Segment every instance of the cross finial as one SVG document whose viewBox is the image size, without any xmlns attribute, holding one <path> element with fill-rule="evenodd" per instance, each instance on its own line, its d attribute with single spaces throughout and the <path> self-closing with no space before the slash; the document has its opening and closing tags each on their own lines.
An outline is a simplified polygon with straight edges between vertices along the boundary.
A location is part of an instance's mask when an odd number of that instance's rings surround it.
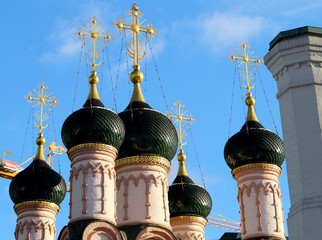
<svg viewBox="0 0 322 240">
<path fill-rule="evenodd" d="M 133 3 L 131 9 L 127 11 L 131 19 L 126 16 L 125 17 L 127 21 L 124 21 L 120 16 L 116 21 L 111 24 L 116 27 L 119 33 L 121 33 L 124 31 L 129 31 L 129 33 L 132 33 L 133 40 L 129 41 L 130 48 L 127 49 L 127 52 L 130 57 L 134 59 L 134 65 L 139 65 L 139 60 L 143 58 L 146 54 L 145 52 L 141 53 L 144 45 L 139 41 L 141 37 L 142 32 L 146 33 L 151 40 L 158 32 L 150 22 L 146 27 L 143 23 L 147 20 L 140 21 L 140 17 L 144 15 L 137 9 L 139 8 L 137 3 Z"/>
<path fill-rule="evenodd" d="M 38 121 L 39 121 L 39 126 L 35 123 L 34 123 L 39 130 L 39 136 L 36 141 L 38 148 L 37 153 L 35 159 L 45 160 L 43 152 L 43 145 L 45 144 L 45 140 L 43 136 L 42 129 L 46 128 L 48 125 L 43 126 L 43 122 L 47 120 L 48 116 L 46 112 L 44 114 L 45 109 L 51 110 L 51 107 L 55 107 L 55 106 L 60 103 L 58 102 L 55 96 L 50 96 L 53 94 L 45 91 L 49 88 L 43 82 L 38 85 L 37 86 L 38 90 L 34 89 L 34 93 L 29 92 L 25 97 L 28 103 L 34 105 L 31 107 L 36 107 L 40 108 L 40 113 L 38 110 L 35 115 L 35 116 Z"/>
<path fill-rule="evenodd" d="M 262 63 L 262 62 L 258 56 L 257 56 L 253 59 L 251 58 L 254 52 L 250 52 L 249 49 L 250 48 L 244 40 L 241 44 L 239 44 L 240 49 L 236 49 L 237 53 L 236 55 L 233 51 L 228 57 L 232 59 L 230 60 L 234 63 L 237 63 L 238 68 L 242 65 L 245 69 L 246 70 L 242 72 L 241 76 L 246 83 L 246 87 L 243 83 L 243 87 L 247 89 L 247 93 L 250 94 L 250 89 L 252 89 L 255 87 L 255 83 L 253 86 L 250 86 L 250 81 L 252 81 L 254 77 L 253 72 L 252 74 L 251 70 L 256 70 L 256 67 L 260 67 Z"/>
<path fill-rule="evenodd" d="M 187 133 L 186 132 L 183 128 L 184 126 L 188 127 L 188 126 L 193 124 L 196 120 L 191 114 L 187 115 L 187 110 L 183 110 L 181 109 L 185 107 L 184 106 L 179 99 L 174 105 L 177 107 L 175 109 L 171 108 L 171 111 L 168 111 L 167 114 L 168 117 L 174 119 L 174 123 L 179 127 L 178 131 L 179 135 L 179 142 L 180 150 L 182 150 L 182 146 L 186 145 L 187 141 L 183 142 L 183 139 L 187 137 Z"/>
<path fill-rule="evenodd" d="M 250 48 L 244 40 L 241 44 L 239 44 L 240 49 L 236 49 L 237 53 L 236 55 L 233 51 L 228 57 L 231 59 L 232 62 L 237 64 L 237 67 L 243 66 L 246 70 L 241 73 L 241 76 L 246 83 L 246 87 L 243 83 L 241 83 L 243 87 L 247 89 L 247 97 L 245 102 L 248 107 L 248 112 L 246 121 L 258 121 L 254 110 L 253 105 L 255 105 L 255 100 L 250 92 L 250 89 L 254 89 L 255 85 L 250 86 L 250 82 L 253 81 L 254 76 L 252 72 L 250 71 L 254 70 L 262 64 L 262 62 L 258 56 L 254 57 L 256 58 L 251 58 L 254 52 L 250 52 L 249 49 Z"/>
<path fill-rule="evenodd" d="M 92 50 L 90 47 L 86 52 L 87 56 L 93 59 L 91 64 L 88 60 L 86 60 L 89 65 L 93 67 L 93 71 L 95 71 L 95 67 L 100 65 L 103 62 L 96 63 L 96 59 L 100 58 L 102 54 L 99 48 L 97 48 L 100 44 L 104 47 L 106 43 L 109 44 L 114 38 L 109 32 L 109 31 L 106 32 L 104 27 L 101 29 L 99 25 L 102 23 L 94 16 L 94 17 L 89 20 L 88 19 L 89 25 L 89 26 L 84 25 L 84 29 L 80 28 L 76 31 L 74 33 L 79 39 L 84 41 L 86 45 L 86 43 L 92 44 Z"/>
</svg>

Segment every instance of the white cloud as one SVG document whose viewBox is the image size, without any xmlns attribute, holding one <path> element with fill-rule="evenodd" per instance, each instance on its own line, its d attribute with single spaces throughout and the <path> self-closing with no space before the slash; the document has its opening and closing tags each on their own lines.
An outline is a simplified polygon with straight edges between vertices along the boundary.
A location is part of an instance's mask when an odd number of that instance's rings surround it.
<svg viewBox="0 0 322 240">
<path fill-rule="evenodd" d="M 203 19 L 203 21 L 198 23 L 202 26 L 202 33 L 203 31 L 202 41 L 209 45 L 214 52 L 217 52 L 226 48 L 234 46 L 244 40 L 247 41 L 260 33 L 264 26 L 264 17 L 252 17 L 229 13 L 221 13 L 217 12 L 213 14 L 213 15 Z"/>
</svg>

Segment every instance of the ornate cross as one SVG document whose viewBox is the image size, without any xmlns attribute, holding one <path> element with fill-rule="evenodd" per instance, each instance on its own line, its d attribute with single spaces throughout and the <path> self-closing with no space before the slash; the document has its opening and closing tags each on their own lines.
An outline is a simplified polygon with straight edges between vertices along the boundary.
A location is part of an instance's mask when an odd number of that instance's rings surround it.
<svg viewBox="0 0 322 240">
<path fill-rule="evenodd" d="M 140 17 L 144 16 L 143 15 L 139 10 L 138 12 L 138 6 L 137 2 L 132 4 L 132 9 L 127 11 L 127 13 L 131 16 L 131 20 L 129 20 L 125 15 L 125 17 L 128 21 L 129 22 L 124 22 L 122 18 L 120 17 L 114 22 L 111 24 L 116 27 L 119 33 L 121 33 L 126 30 L 127 30 L 133 33 L 133 40 L 129 42 L 129 44 L 131 48 L 131 50 L 127 49 L 127 52 L 130 57 L 134 59 L 134 65 L 139 65 L 139 60 L 143 58 L 146 54 L 144 51 L 141 55 L 140 53 L 142 50 L 144 45 L 140 42 L 139 41 L 141 37 L 140 33 L 142 32 L 147 33 L 150 39 L 152 39 L 158 32 L 153 26 L 150 22 L 147 26 L 142 25 L 146 20 L 146 19 L 141 22 L 140 21 Z"/>
<path fill-rule="evenodd" d="M 184 106 L 181 102 L 179 99 L 174 105 L 177 107 L 175 109 L 171 108 L 171 111 L 173 112 L 168 111 L 167 114 L 168 117 L 174 119 L 174 123 L 177 125 L 179 125 L 179 142 L 180 150 L 182 150 L 182 146 L 186 145 L 187 141 L 183 143 L 183 137 L 184 139 L 187 135 L 187 134 L 183 128 L 182 130 L 183 125 L 182 127 L 183 124 L 187 126 L 188 128 L 188 125 L 192 125 L 196 120 L 191 114 L 187 115 L 187 109 L 186 111 L 182 111 L 182 109 Z"/>
<path fill-rule="evenodd" d="M 40 133 L 42 133 L 42 129 L 46 128 L 49 125 L 43 126 L 43 122 L 47 120 L 49 118 L 48 117 L 47 113 L 43 113 L 46 108 L 48 108 L 48 110 L 51 110 L 51 107 L 55 107 L 55 106 L 60 103 L 58 102 L 55 96 L 51 96 L 52 93 L 49 93 L 45 92 L 48 88 L 44 83 L 43 81 L 41 84 L 37 85 L 38 90 L 34 89 L 34 93 L 29 92 L 25 97 L 29 104 L 33 104 L 33 107 L 38 107 L 38 109 L 40 105 L 40 114 L 38 110 L 36 114 L 35 115 L 36 119 L 41 123 L 38 126 L 35 122 L 36 127 L 40 129 Z"/>
<path fill-rule="evenodd" d="M 105 32 L 105 28 L 100 28 L 100 26 L 98 26 L 102 23 L 96 19 L 98 18 L 94 17 L 87 22 L 89 22 L 89 26 L 84 25 L 84 29 L 83 31 L 80 27 L 77 32 L 76 30 L 74 33 L 80 40 L 84 40 L 85 43 L 87 43 L 91 44 L 90 40 L 91 42 L 92 40 L 92 49 L 88 49 L 86 52 L 87 56 L 91 57 L 93 62 L 91 63 L 86 59 L 87 63 L 91 66 L 93 67 L 93 71 L 95 71 L 95 67 L 101 65 L 102 61 L 100 63 L 96 64 L 96 59 L 100 58 L 102 54 L 100 50 L 101 49 L 96 49 L 100 44 L 104 47 L 106 43 L 110 43 L 114 38 L 109 32 Z"/>
<path fill-rule="evenodd" d="M 257 55 L 254 59 L 251 58 L 254 52 L 249 52 L 248 48 L 250 48 L 244 40 L 239 46 L 242 49 L 236 49 L 237 53 L 236 56 L 234 52 L 233 52 L 227 57 L 231 58 L 232 63 L 237 63 L 238 68 L 239 66 L 245 67 L 245 72 L 243 71 L 241 75 L 244 81 L 246 81 L 247 85 L 242 84 L 244 88 L 246 88 L 248 92 L 249 95 L 250 93 L 250 89 L 252 89 L 255 87 L 255 83 L 254 85 L 250 87 L 250 81 L 252 81 L 254 77 L 251 71 L 250 72 L 251 69 L 256 70 L 256 66 L 259 67 L 263 63 Z"/>
</svg>

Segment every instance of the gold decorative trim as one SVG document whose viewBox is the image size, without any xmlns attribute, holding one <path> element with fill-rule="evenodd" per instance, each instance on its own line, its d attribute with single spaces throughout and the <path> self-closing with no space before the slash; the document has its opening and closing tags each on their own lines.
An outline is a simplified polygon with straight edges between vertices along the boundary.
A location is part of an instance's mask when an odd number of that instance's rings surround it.
<svg viewBox="0 0 322 240">
<path fill-rule="evenodd" d="M 254 168 L 261 168 L 274 170 L 279 172 L 280 174 L 281 172 L 281 168 L 274 164 L 264 163 L 252 163 L 254 164 L 249 164 L 245 165 L 235 168 L 232 172 L 233 175 L 243 170 Z"/>
<path fill-rule="evenodd" d="M 138 163 L 158 164 L 162 165 L 168 168 L 172 167 L 171 166 L 171 163 L 165 158 L 158 156 L 153 156 L 142 155 L 138 156 L 134 156 L 118 159 L 115 160 L 115 168 L 118 167 L 125 165 L 128 165 Z"/>
<path fill-rule="evenodd" d="M 55 209 L 56 209 L 58 212 L 60 208 L 57 204 L 49 202 L 43 201 L 28 201 L 20 203 L 19 203 L 14 206 L 15 209 L 22 207 L 32 206 L 43 207 Z"/>
<path fill-rule="evenodd" d="M 191 221 L 200 222 L 206 224 L 207 224 L 207 220 L 206 219 L 202 217 L 192 216 L 176 216 L 178 217 L 174 217 L 170 218 L 170 222 L 176 221 L 179 220 L 187 220 Z"/>
<path fill-rule="evenodd" d="M 118 151 L 115 147 L 114 147 L 110 145 L 98 143 L 83 143 L 85 144 L 80 144 L 73 147 L 69 150 L 68 149 L 68 154 L 70 154 L 74 151 L 81 149 L 90 148 L 97 148 L 106 150 L 110 150 L 116 153 L 117 155 Z"/>
</svg>

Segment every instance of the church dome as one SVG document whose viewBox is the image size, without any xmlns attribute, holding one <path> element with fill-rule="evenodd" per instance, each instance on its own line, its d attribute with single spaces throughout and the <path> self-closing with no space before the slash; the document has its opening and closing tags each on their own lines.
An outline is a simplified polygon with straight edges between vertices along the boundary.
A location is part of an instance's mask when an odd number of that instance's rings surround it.
<svg viewBox="0 0 322 240">
<path fill-rule="evenodd" d="M 66 184 L 64 180 L 61 175 L 52 169 L 44 160 L 40 160 L 35 158 L 31 164 L 25 169 L 17 174 L 13 179 L 10 184 L 9 191 L 10 196 L 15 205 L 23 202 L 32 201 L 43 201 L 50 202 L 54 203 L 58 205 L 62 202 L 65 196 L 66 192 Z"/>
<path fill-rule="evenodd" d="M 165 158 L 170 161 L 171 161 L 175 154 L 178 146 L 178 138 L 176 130 L 172 122 L 163 114 L 153 109 L 146 103 L 142 101 L 131 101 L 128 107 L 122 112 L 118 114 L 125 126 L 126 132 L 125 138 L 119 150 L 119 159 L 122 158 L 139 155 L 157 155 Z"/>
<path fill-rule="evenodd" d="M 91 98 L 86 101 L 86 102 L 82 108 L 76 111 L 69 116 L 65 121 L 63 125 L 61 133 L 63 142 L 67 149 L 71 149 L 71 148 L 80 144 L 89 143 L 100 143 L 110 145 L 118 149 L 122 143 L 125 135 L 125 130 L 124 125 L 122 121 L 115 113 L 108 109 L 104 107 L 103 103 L 99 99 Z"/>
<path fill-rule="evenodd" d="M 257 121 L 246 121 L 241 130 L 230 138 L 227 142 L 224 149 L 224 156 L 227 164 L 232 170 L 238 167 L 249 164 L 258 163 L 265 163 L 272 164 L 276 165 L 280 167 L 284 160 L 285 156 L 283 143 L 279 136 L 270 131 L 266 129 Z"/>
<path fill-rule="evenodd" d="M 170 217 L 185 216 L 194 216 L 206 218 L 209 214 L 211 210 L 212 206 L 212 200 L 208 192 L 202 187 L 194 183 L 189 176 L 182 175 L 178 175 L 175 179 L 173 183 L 169 186 L 169 190 L 168 195 L 169 203 Z"/>
</svg>

